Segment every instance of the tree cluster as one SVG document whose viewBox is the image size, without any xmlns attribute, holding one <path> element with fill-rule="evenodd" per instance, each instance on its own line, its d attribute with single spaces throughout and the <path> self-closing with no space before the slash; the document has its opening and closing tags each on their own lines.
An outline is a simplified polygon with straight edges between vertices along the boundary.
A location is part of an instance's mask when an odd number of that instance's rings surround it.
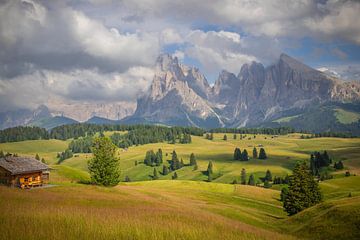
<svg viewBox="0 0 360 240">
<path fill-rule="evenodd" d="M 91 153 L 91 149 L 93 144 L 93 138 L 89 136 L 85 137 L 82 137 L 71 141 L 68 148 L 74 153 Z"/>
<path fill-rule="evenodd" d="M 277 128 L 216 128 L 211 130 L 211 132 L 216 133 L 225 133 L 252 134 L 257 134 L 276 135 L 284 135 L 295 132 L 295 129 L 290 127 L 279 127 Z"/>
<path fill-rule="evenodd" d="M 342 161 L 340 160 L 339 162 L 335 162 L 334 164 L 334 168 L 337 170 L 341 170 L 344 169 L 344 166 Z"/>
<path fill-rule="evenodd" d="M 1 143 L 8 142 L 15 142 L 29 140 L 49 139 L 50 137 L 48 132 L 44 128 L 25 126 L 19 126 L 17 127 L 9 128 L 2 130 L 0 130 L 0 141 Z"/>
<path fill-rule="evenodd" d="M 58 161 L 58 165 L 59 164 L 65 160 L 70 158 L 73 157 L 73 152 L 69 149 L 64 150 L 66 151 L 57 154 Z"/>
<path fill-rule="evenodd" d="M 156 153 L 152 150 L 147 151 L 145 156 L 144 163 L 145 165 L 150 166 L 160 166 L 163 162 L 163 157 L 162 150 L 160 147 Z"/>
<path fill-rule="evenodd" d="M 318 152 L 314 152 L 314 153 L 310 155 L 310 167 L 311 173 L 315 176 L 319 176 L 320 170 L 323 167 L 328 167 L 331 163 L 332 161 L 327 152 L 328 151 L 324 151 L 323 153 Z"/>
<path fill-rule="evenodd" d="M 244 161 L 248 161 L 249 160 L 248 153 L 246 149 L 243 150 L 243 152 L 241 152 L 240 148 L 235 148 L 234 153 L 234 160 Z"/>
</svg>

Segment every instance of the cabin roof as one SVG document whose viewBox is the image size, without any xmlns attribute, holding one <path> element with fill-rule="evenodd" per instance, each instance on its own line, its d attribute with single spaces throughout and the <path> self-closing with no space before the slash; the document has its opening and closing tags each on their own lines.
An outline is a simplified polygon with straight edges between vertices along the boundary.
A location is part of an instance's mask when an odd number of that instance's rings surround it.
<svg viewBox="0 0 360 240">
<path fill-rule="evenodd" d="M 49 170 L 50 168 L 45 164 L 39 161 L 34 158 L 26 157 L 22 157 L 6 156 L 8 157 L 0 158 L 0 167 L 1 167 L 8 171 L 13 175 L 25 173 L 29 173 L 34 172 Z"/>
</svg>

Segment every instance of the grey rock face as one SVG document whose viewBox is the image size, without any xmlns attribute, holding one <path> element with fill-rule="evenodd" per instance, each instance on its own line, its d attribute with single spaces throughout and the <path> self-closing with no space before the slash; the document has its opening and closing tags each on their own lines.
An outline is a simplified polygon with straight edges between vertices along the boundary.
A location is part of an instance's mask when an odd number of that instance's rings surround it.
<svg viewBox="0 0 360 240">
<path fill-rule="evenodd" d="M 282 54 L 276 63 L 265 68 L 261 63 L 253 62 L 242 66 L 238 76 L 226 71 L 222 71 L 211 89 L 205 77 L 196 69 L 180 64 L 177 59 L 167 55 L 163 55 L 158 58 L 156 73 L 148 94 L 139 99 L 137 109 L 134 115 L 137 118 L 142 118 L 148 121 L 172 124 L 191 125 L 204 127 L 208 121 L 212 127 L 225 126 L 232 127 L 253 126 L 273 118 L 281 116 L 282 112 L 292 109 L 303 109 L 312 104 L 323 103 L 329 101 L 360 101 L 359 84 L 340 81 L 310 67 L 286 55 Z"/>
</svg>

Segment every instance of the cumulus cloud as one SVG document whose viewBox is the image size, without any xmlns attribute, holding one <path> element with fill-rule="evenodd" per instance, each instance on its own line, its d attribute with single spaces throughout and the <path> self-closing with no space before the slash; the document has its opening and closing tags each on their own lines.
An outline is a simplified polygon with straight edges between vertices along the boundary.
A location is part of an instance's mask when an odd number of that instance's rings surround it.
<svg viewBox="0 0 360 240">
<path fill-rule="evenodd" d="M 224 69 L 233 72 L 238 72 L 243 64 L 249 62 L 257 60 L 253 55 L 248 55 L 243 53 L 243 41 L 238 33 L 223 31 L 210 31 L 206 32 L 199 30 L 192 31 L 185 39 L 189 43 L 185 51 L 187 55 L 198 60 L 207 72 L 215 74 Z"/>
<path fill-rule="evenodd" d="M 138 95 L 147 90 L 153 76 L 153 69 L 139 66 L 129 68 L 126 72 L 120 73 L 116 72 L 106 73 L 102 73 L 95 69 L 79 69 L 67 72 L 63 72 L 50 70 L 37 70 L 29 74 L 21 75 L 4 81 L 0 81 L 0 109 L 4 111 L 16 108 L 34 108 L 39 105 L 45 103 L 53 96 L 57 96 L 66 99 L 77 101 L 100 101 L 104 102 L 129 101 L 134 101 Z"/>
<path fill-rule="evenodd" d="M 99 21 L 90 18 L 80 11 L 75 10 L 67 6 L 59 6 L 56 4 L 47 8 L 38 2 L 28 0 L 16 1 L 17 0 L 4 2 L 0 8 L 0 45 L 2 46 L 0 56 L 1 63 L 5 65 L 17 65 L 21 69 L 26 62 L 31 62 L 40 68 L 53 69 L 67 69 L 73 67 L 89 68 L 96 67 L 105 71 L 125 71 L 129 66 L 140 65 L 149 66 L 153 63 L 159 51 L 159 44 L 157 36 L 146 32 L 122 32 L 116 28 L 110 28 L 105 26 Z M 3 74 L 12 74 L 7 72 L 3 72 Z"/>
</svg>

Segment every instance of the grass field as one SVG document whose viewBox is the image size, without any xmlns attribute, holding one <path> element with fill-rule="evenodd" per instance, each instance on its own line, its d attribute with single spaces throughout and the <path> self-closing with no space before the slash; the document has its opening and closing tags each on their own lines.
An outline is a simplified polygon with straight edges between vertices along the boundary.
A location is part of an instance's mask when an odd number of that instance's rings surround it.
<svg viewBox="0 0 360 240">
<path fill-rule="evenodd" d="M 56 153 L 65 150 L 69 141 L 48 140 L 19 142 L 0 144 L 0 150 L 33 157 L 37 153 L 47 161 L 54 170 L 51 173 L 51 182 L 56 187 L 36 189 L 28 191 L 0 187 L 0 239 L 187 239 L 294 239 L 298 238 L 319 239 L 358 239 L 360 235 L 359 225 L 360 219 L 360 176 L 344 177 L 344 171 L 359 175 L 360 163 L 360 139 L 323 138 L 313 139 L 300 139 L 300 134 L 296 134 L 274 137 L 262 135 L 249 135 L 243 140 L 232 138 L 233 134 L 228 134 L 228 141 L 222 140 L 224 134 L 215 134 L 215 139 L 211 141 L 193 135 L 191 144 L 173 144 L 161 143 L 130 147 L 127 151 L 118 149 L 122 179 L 128 174 L 133 183 L 121 183 L 118 187 L 108 188 L 80 184 L 77 182 L 88 180 L 87 161 L 91 158 L 91 154 L 80 154 L 57 165 Z M 257 187 L 228 184 L 235 179 L 240 179 L 240 170 L 245 167 L 248 176 L 253 172 L 257 179 L 264 176 L 267 169 L 271 170 L 274 176 L 282 176 L 290 172 L 296 161 L 309 159 L 309 153 L 316 150 L 328 150 L 333 160 L 343 160 L 346 170 L 333 173 L 335 178 L 319 183 L 325 199 L 323 203 L 291 217 L 286 215 L 279 200 L 280 193 L 278 185 L 268 189 Z M 199 168 L 196 172 L 189 166 L 177 171 L 180 180 L 171 180 L 171 174 L 165 176 L 159 175 L 161 180 L 149 181 L 154 168 L 139 164 L 135 166 L 134 161 L 142 162 L 146 151 L 152 149 L 156 151 L 160 146 L 164 152 L 164 159 L 169 160 L 174 149 L 187 164 L 192 151 L 196 155 Z M 269 157 L 267 160 L 251 160 L 247 162 L 232 161 L 234 148 L 239 147 L 248 151 L 251 157 L 252 147 L 263 144 Z M 203 181 L 208 178 L 202 173 L 211 159 L 215 170 L 220 177 L 210 183 Z"/>
</svg>

